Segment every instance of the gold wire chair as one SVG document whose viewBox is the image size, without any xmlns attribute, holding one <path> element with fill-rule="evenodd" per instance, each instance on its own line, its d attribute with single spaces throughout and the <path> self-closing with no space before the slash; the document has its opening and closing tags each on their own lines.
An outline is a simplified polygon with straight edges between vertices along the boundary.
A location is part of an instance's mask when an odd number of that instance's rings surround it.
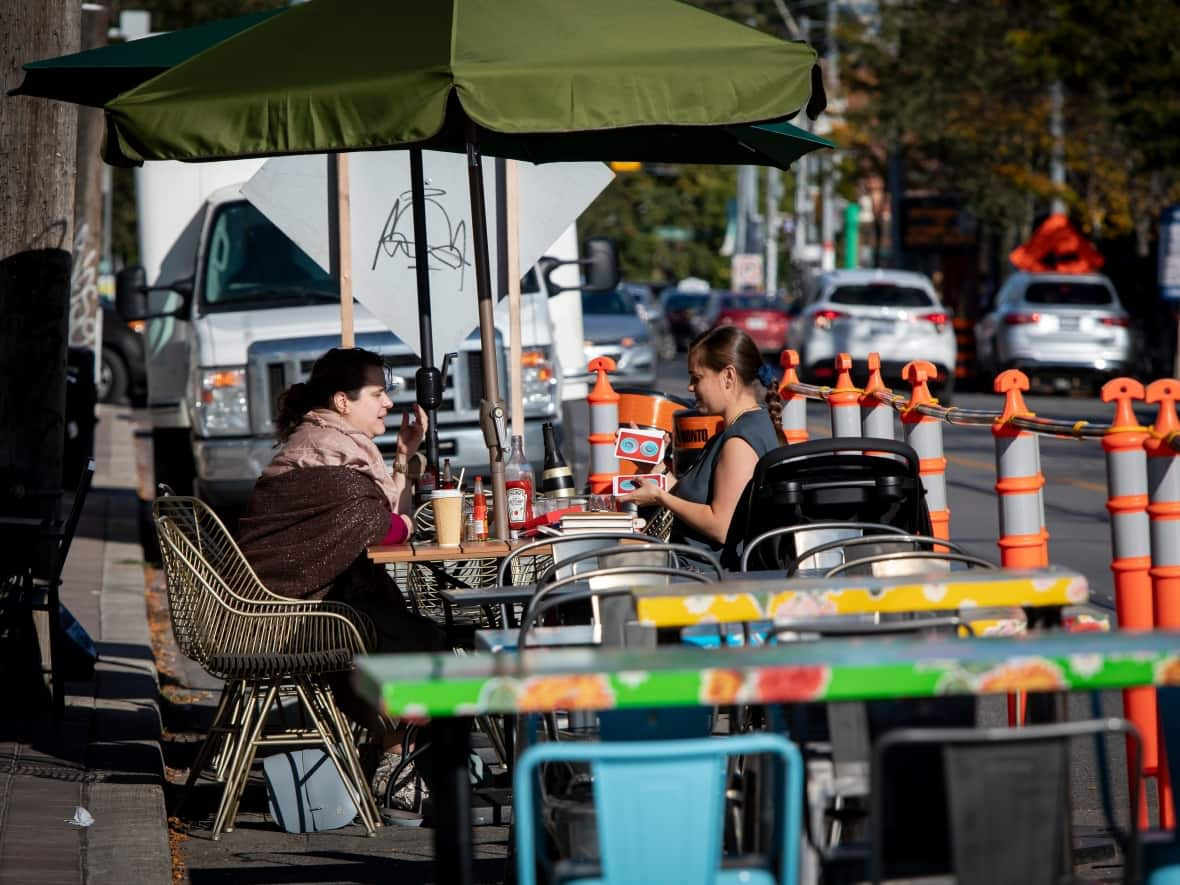
<svg viewBox="0 0 1180 885">
<path fill-rule="evenodd" d="M 330 673 L 350 670 L 353 657 L 375 646 L 375 631 L 370 619 L 349 606 L 334 602 L 294 600 L 272 593 L 261 582 L 221 522 L 205 503 L 190 497 L 172 496 L 156 499 L 154 515 L 166 577 L 172 627 L 180 650 L 225 684 L 211 730 L 191 770 L 185 787 L 192 786 L 216 753 L 215 776 L 226 783 L 212 827 L 212 839 L 232 830 L 241 796 L 259 746 L 319 745 L 333 763 L 369 835 L 380 825 L 380 815 L 362 773 L 352 730 L 337 706 L 326 680 Z M 266 721 L 274 708 L 282 712 L 281 699 L 295 697 L 310 724 L 272 726 Z"/>
</svg>

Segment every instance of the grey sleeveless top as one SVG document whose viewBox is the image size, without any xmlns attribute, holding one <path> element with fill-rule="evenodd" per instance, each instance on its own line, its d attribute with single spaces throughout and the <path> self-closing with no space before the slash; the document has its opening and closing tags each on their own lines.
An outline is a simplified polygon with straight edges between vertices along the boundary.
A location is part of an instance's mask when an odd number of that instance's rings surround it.
<svg viewBox="0 0 1180 885">
<path fill-rule="evenodd" d="M 722 448 L 727 440 L 736 436 L 747 442 L 759 458 L 781 445 L 776 430 L 765 407 L 740 415 L 731 425 L 709 441 L 692 467 L 678 480 L 671 493 L 679 498 L 696 503 L 707 503 L 712 501 L 714 472 Z M 685 543 L 706 548 L 719 553 L 724 545 L 699 533 L 685 522 L 675 518 L 669 540 L 678 543 Z"/>
</svg>

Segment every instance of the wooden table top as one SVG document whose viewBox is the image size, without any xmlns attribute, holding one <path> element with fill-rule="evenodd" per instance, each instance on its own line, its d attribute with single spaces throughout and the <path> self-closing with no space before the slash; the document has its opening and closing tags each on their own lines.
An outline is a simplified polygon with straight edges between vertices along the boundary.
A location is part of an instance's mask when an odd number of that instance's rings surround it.
<svg viewBox="0 0 1180 885">
<path fill-rule="evenodd" d="M 602 709 L 824 701 L 844 701 L 949 695 L 1006 694 L 1017 691 L 1064 691 L 1099 690 L 1147 685 L 1180 685 L 1180 632 L 1114 632 L 1106 633 L 1048 633 L 1019 637 L 959 639 L 899 638 L 825 639 L 737 649 L 703 649 L 680 645 L 643 649 L 548 649 L 521 653 L 403 654 L 358 656 L 354 678 L 362 697 L 389 716 L 441 717 L 540 712 L 562 709 Z"/>
<path fill-rule="evenodd" d="M 407 544 L 391 545 L 374 545 L 367 549 L 368 559 L 380 564 L 425 562 L 462 561 L 481 559 L 498 559 L 507 555 L 514 546 L 520 546 L 519 542 L 508 542 L 496 540 L 463 542 L 457 547 L 444 547 L 432 542 L 411 542 Z"/>
</svg>

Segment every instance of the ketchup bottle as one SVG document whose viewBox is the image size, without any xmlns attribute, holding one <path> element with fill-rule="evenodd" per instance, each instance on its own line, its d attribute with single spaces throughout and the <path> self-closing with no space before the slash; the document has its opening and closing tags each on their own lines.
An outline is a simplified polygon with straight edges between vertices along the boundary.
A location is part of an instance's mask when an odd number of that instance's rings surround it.
<svg viewBox="0 0 1180 885">
<path fill-rule="evenodd" d="M 508 524 L 513 538 L 519 537 L 520 533 L 533 516 L 534 473 L 531 465 L 525 456 L 522 436 L 513 434 L 509 459 L 505 465 L 505 480 L 508 514 Z"/>
</svg>

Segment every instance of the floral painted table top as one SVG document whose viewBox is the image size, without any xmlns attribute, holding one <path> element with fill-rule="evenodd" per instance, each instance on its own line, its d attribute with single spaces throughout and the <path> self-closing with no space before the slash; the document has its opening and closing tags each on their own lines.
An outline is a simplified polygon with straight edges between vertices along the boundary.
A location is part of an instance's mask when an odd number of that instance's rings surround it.
<svg viewBox="0 0 1180 885">
<path fill-rule="evenodd" d="M 657 627 L 682 627 L 696 624 L 803 618 L 833 614 L 857 614 L 875 612 L 957 611 L 966 608 L 1061 607 L 1088 602 L 1088 581 L 1079 573 L 1053 567 L 1041 570 L 975 569 L 936 575 L 892 577 L 786 578 L 780 580 L 728 581 L 718 585 L 676 584 L 635 588 L 637 620 Z"/>
<path fill-rule="evenodd" d="M 1106 689 L 1143 685 L 1180 685 L 1180 632 L 1049 633 L 1022 637 L 959 639 L 869 638 L 820 640 L 741 649 L 702 649 L 685 646 L 664 646 L 651 649 L 563 649 L 508 653 L 371 655 L 357 658 L 356 680 L 363 697 L 390 716 L 468 716 L 486 713 L 519 713 L 557 710 L 855 700 L 964 694 L 1005 694 L 1009 692 Z"/>
</svg>

